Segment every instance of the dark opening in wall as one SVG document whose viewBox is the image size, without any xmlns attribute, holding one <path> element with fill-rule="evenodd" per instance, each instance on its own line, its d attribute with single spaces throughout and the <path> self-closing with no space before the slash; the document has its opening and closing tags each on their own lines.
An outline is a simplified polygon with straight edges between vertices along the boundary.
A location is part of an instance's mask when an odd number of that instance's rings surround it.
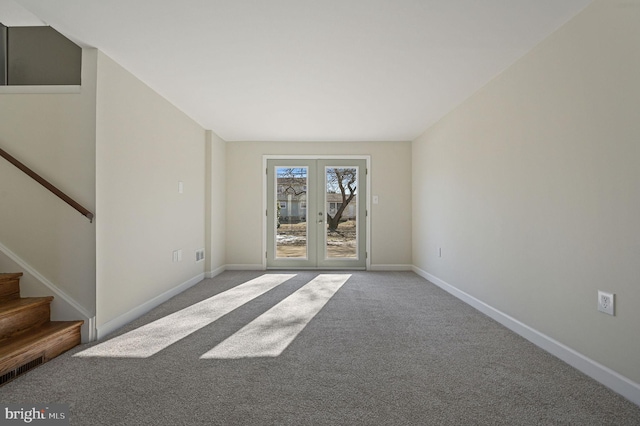
<svg viewBox="0 0 640 426">
<path fill-rule="evenodd" d="M 6 53 L 7 39 L 7 27 L 6 27 L 0 23 L 0 85 L 7 85 L 7 60 L 6 56 L 7 52 Z"/>
<path fill-rule="evenodd" d="M 36 27 L 1 27 L 0 29 L 0 41 L 2 45 L 0 55 L 4 60 L 0 58 L 0 67 L 5 71 L 0 71 L 0 84 L 9 85 L 81 85 L 81 63 L 82 49 L 52 28 L 44 26 Z"/>
</svg>

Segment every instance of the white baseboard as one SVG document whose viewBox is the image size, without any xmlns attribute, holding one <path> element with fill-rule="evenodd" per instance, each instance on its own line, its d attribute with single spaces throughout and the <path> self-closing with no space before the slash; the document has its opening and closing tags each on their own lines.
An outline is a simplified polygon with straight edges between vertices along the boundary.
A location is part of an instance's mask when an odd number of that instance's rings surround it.
<svg viewBox="0 0 640 426">
<path fill-rule="evenodd" d="M 95 315 L 91 313 L 87 309 L 52 282 L 45 277 L 16 254 L 7 247 L 0 243 L 0 252 L 4 254 L 19 270 L 6 272 L 23 272 L 23 276 L 21 279 L 21 290 L 30 285 L 40 290 L 44 286 L 48 294 L 38 294 L 38 296 L 54 296 L 51 306 L 51 319 L 55 321 L 62 320 L 66 321 L 71 320 L 84 320 L 81 330 L 82 343 L 90 342 L 96 339 L 95 320 Z"/>
<path fill-rule="evenodd" d="M 424 278 L 503 325 L 551 354 L 640 406 L 640 385 L 626 377 L 540 332 L 510 316 L 498 310 L 465 292 L 458 289 L 435 276 L 419 268 L 414 266 L 413 271 Z"/>
<path fill-rule="evenodd" d="M 407 264 L 371 264 L 369 270 L 372 271 L 413 271 L 413 265 Z"/>
<path fill-rule="evenodd" d="M 227 269 L 226 265 L 224 265 L 222 266 L 217 268 L 211 271 L 205 273 L 205 277 L 208 278 L 213 278 L 218 275 L 225 271 Z"/>
<path fill-rule="evenodd" d="M 97 339 L 99 340 L 116 330 L 141 316 L 178 294 L 186 290 L 204 279 L 205 274 L 202 273 L 171 289 L 155 297 L 133 309 L 124 314 L 117 317 L 98 327 L 97 328 Z"/>
</svg>

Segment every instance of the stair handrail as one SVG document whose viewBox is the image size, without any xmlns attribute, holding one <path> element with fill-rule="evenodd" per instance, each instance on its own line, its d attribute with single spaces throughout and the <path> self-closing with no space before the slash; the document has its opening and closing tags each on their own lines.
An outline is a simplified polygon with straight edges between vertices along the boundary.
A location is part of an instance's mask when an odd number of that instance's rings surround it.
<svg viewBox="0 0 640 426">
<path fill-rule="evenodd" d="M 52 184 L 15 158 L 2 149 L 0 147 L 0 156 L 2 157 L 36 181 L 79 212 L 86 217 L 92 222 L 94 217 L 94 214 L 67 195 Z"/>
</svg>

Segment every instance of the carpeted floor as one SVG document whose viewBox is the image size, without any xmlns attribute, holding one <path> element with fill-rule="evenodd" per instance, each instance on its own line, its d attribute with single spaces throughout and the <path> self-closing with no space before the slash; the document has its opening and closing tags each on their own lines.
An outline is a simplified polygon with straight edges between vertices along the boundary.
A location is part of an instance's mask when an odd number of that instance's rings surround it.
<svg viewBox="0 0 640 426">
<path fill-rule="evenodd" d="M 325 300 L 318 300 L 318 294 L 308 290 L 306 297 L 315 304 L 309 309 L 294 309 L 301 316 L 317 313 L 310 321 L 295 317 L 274 324 L 274 313 L 285 312 L 305 303 L 299 295 L 286 299 L 322 272 L 295 272 L 295 276 L 253 297 L 246 303 L 207 324 L 198 323 L 191 333 L 155 353 L 126 358 L 117 345 L 100 355 L 96 343 L 80 346 L 0 388 L 0 400 L 4 403 L 69 403 L 71 425 L 495 425 L 640 425 L 640 408 L 550 355 L 411 272 L 353 272 L 346 282 L 337 284 Z M 227 272 L 213 279 L 203 281 L 115 333 L 110 339 L 172 314 L 179 327 L 191 322 L 183 310 L 206 299 L 220 305 L 224 292 L 261 276 L 263 272 Z M 277 339 L 287 334 L 293 340 L 278 356 L 242 355 L 247 336 Z M 247 358 L 202 357 L 225 340 L 224 353 L 240 354 Z M 232 352 L 225 348 L 235 341 Z"/>
</svg>

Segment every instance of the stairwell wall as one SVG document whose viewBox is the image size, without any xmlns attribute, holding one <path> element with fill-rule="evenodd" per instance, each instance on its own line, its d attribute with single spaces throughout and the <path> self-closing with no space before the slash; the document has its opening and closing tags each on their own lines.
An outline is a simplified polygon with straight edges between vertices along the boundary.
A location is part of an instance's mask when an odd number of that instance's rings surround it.
<svg viewBox="0 0 640 426">
<path fill-rule="evenodd" d="M 0 146 L 12 155 L 95 214 L 95 141 L 96 119 L 95 111 L 97 50 L 93 49 L 82 49 L 82 85 L 57 87 L 0 87 Z M 0 253 L 0 269 L 14 267 L 13 258 L 29 265 L 50 283 L 62 291 L 92 316 L 95 312 L 95 226 L 83 216 L 4 159 L 0 159 L 0 246 L 6 248 L 5 253 Z M 26 279 L 21 284 L 23 294 L 42 294 L 41 283 Z M 62 309 L 62 299 L 56 298 L 51 306 L 55 313 L 59 304 Z"/>
</svg>

